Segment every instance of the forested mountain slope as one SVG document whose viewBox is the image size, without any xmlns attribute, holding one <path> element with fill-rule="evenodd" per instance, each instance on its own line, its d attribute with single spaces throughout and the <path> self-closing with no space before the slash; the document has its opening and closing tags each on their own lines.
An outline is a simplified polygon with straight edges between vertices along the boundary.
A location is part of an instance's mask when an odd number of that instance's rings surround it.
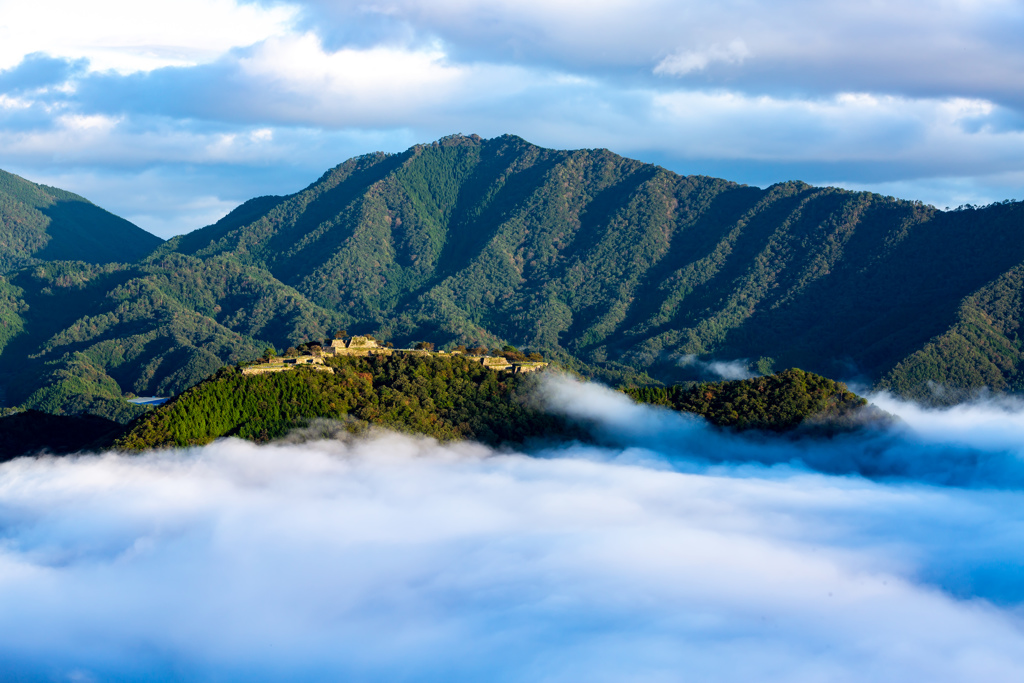
<svg viewBox="0 0 1024 683">
<path fill-rule="evenodd" d="M 507 341 L 564 358 L 573 356 L 613 377 L 619 371 L 644 370 L 667 380 L 680 375 L 675 362 L 680 354 L 725 358 L 773 358 L 776 367 L 799 366 L 832 376 L 863 379 L 913 393 L 932 380 L 967 386 L 1016 386 L 1019 369 L 1016 314 L 1003 320 L 998 343 L 989 335 L 986 348 L 963 353 L 950 347 L 949 334 L 963 336 L 965 305 L 996 285 L 1019 298 L 1020 280 L 1010 275 L 1024 260 L 1024 204 L 1013 203 L 949 212 L 889 197 L 791 182 L 760 189 L 700 176 L 686 177 L 601 150 L 562 151 L 539 148 L 511 135 L 493 139 L 454 136 L 395 155 L 373 154 L 346 161 L 297 195 L 253 199 L 216 224 L 169 242 L 160 249 L 206 258 L 221 254 L 264 269 L 320 306 L 339 312 L 347 326 L 399 339 L 428 338 L 443 342 Z M 930 348 L 946 348 L 941 360 Z"/>
<path fill-rule="evenodd" d="M 133 246 L 134 225 L 97 219 L 89 225 L 95 234 L 125 228 L 127 237 L 107 240 L 123 250 L 89 263 L 39 260 L 60 255 L 55 205 L 109 215 L 78 198 L 4 174 L 4 226 L 16 205 L 25 217 L 0 246 L 0 265 L 26 264 L 0 278 L 0 404 L 69 413 L 92 412 L 123 421 L 140 410 L 123 401 L 124 393 L 175 395 L 228 363 L 256 358 L 268 344 L 279 348 L 328 337 L 338 328 L 391 340 L 400 346 L 417 340 L 491 347 L 509 342 L 613 382 L 693 380 L 695 364 L 680 366 L 680 358 L 760 360 L 760 368 L 798 367 L 839 379 L 855 379 L 917 398 L 958 400 L 977 387 L 1024 390 L 1021 295 L 1024 284 L 1024 203 L 1008 203 L 949 212 L 880 195 L 788 182 L 762 190 L 718 179 L 680 175 L 602 150 L 560 151 L 540 148 L 516 137 L 453 136 L 397 154 L 371 154 L 346 161 L 294 196 L 253 198 L 214 225 L 168 241 L 143 258 L 134 258 L 157 238 Z M 81 258 L 89 252 L 78 245 L 64 256 Z M 44 224 L 48 238 L 24 226 Z"/>
<path fill-rule="evenodd" d="M 256 358 L 270 343 L 287 346 L 290 340 L 323 339 L 337 329 L 338 316 L 314 305 L 264 271 L 222 258 L 197 259 L 175 253 L 134 265 L 110 264 L 100 266 L 74 262 L 47 263 L 21 270 L 0 279 L 0 385 L 4 406 L 21 405 L 54 413 L 93 413 L 124 422 L 144 410 L 123 400 L 125 394 L 169 396 L 183 391 L 226 364 Z"/>
<path fill-rule="evenodd" d="M 60 189 L 34 183 L 0 170 L 0 273 L 42 260 L 80 260 L 92 263 L 131 262 L 143 257 L 161 244 L 162 240 L 127 221 L 96 206 L 80 196 Z"/>
</svg>

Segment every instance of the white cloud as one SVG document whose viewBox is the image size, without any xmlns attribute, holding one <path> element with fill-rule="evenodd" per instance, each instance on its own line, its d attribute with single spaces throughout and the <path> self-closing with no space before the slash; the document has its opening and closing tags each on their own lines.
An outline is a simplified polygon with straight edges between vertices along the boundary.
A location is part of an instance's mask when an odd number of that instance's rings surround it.
<svg viewBox="0 0 1024 683">
<path fill-rule="evenodd" d="M 518 2 L 473 3 L 462 0 L 268 4 L 214 0 L 179 3 L 11 3 L 0 0 L 0 68 L 14 66 L 29 52 L 90 61 L 88 74 L 79 65 L 35 64 L 47 72 L 8 73 L 11 84 L 26 83 L 23 91 L 0 96 L 2 163 L 48 174 L 54 162 L 85 167 L 203 163 L 267 168 L 282 163 L 312 166 L 282 152 L 304 152 L 279 141 L 285 129 L 390 139 L 387 152 L 456 131 L 495 135 L 510 132 L 551 148 L 604 147 L 688 172 L 717 174 L 759 185 L 798 177 L 813 182 L 840 182 L 950 206 L 1018 195 L 1024 139 L 1019 82 L 1024 54 L 1016 37 L 1024 19 L 1019 3 L 937 3 L 920 0 L 882 10 L 869 3 L 705 3 L 644 0 L 638 3 Z M 102 120 L 107 128 L 78 130 L 78 122 Z M 323 167 L 343 161 L 342 147 Z M 69 81 L 36 87 L 50 77 Z M 275 131 L 271 140 L 253 131 Z"/>
<path fill-rule="evenodd" d="M 696 51 L 679 51 L 665 58 L 654 67 L 654 73 L 660 75 L 681 76 L 696 71 L 702 71 L 710 65 L 715 63 L 730 64 L 740 64 L 751 54 L 743 40 L 736 39 L 725 45 L 715 44 L 704 50 Z"/>
<path fill-rule="evenodd" d="M 379 111 L 406 106 L 418 110 L 431 104 L 440 104 L 462 94 L 467 85 L 467 68 L 447 63 L 445 52 L 438 48 L 416 51 L 382 46 L 364 50 L 346 49 L 326 53 L 316 35 L 306 34 L 298 37 L 267 40 L 238 62 L 243 77 L 268 86 L 282 95 L 289 94 L 297 98 L 296 111 L 311 104 L 332 107 L 335 115 L 367 109 Z"/>
<path fill-rule="evenodd" d="M 101 0 L 89 3 L 43 0 L 28 3 L 11 0 L 0 0 L 0 69 L 12 67 L 28 54 L 39 52 L 71 59 L 88 58 L 91 69 L 101 71 L 111 69 L 121 73 L 146 71 L 167 66 L 187 66 L 212 61 L 233 47 L 246 46 L 288 31 L 298 14 L 295 5 L 273 4 L 268 6 L 231 0 L 149 0 L 142 2 L 131 0 Z"/>
<path fill-rule="evenodd" d="M 1021 494 L 898 486 L 772 470 L 688 474 L 627 464 L 629 452 L 572 447 L 539 458 L 497 453 L 469 444 L 446 446 L 404 436 L 382 434 L 355 442 L 262 447 L 231 441 L 180 453 L 14 461 L 0 466 L 4 542 L 0 547 L 0 662 L 8 673 L 60 679 L 74 672 L 101 680 L 170 676 L 201 679 L 478 681 L 484 679 L 570 681 L 680 680 L 747 681 L 934 681 L 1014 680 L 1024 675 L 1024 636 L 1012 611 L 971 596 L 976 575 L 999 565 L 1004 580 L 1021 564 Z"/>
</svg>

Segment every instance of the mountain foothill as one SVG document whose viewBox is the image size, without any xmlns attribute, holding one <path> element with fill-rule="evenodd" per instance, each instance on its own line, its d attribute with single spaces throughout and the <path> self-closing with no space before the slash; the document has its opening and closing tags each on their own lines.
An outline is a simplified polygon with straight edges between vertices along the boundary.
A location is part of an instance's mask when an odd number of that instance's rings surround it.
<svg viewBox="0 0 1024 683">
<path fill-rule="evenodd" d="M 794 367 L 921 400 L 955 402 L 982 388 L 1010 392 L 1024 389 L 1021 295 L 1024 285 L 1024 203 L 1008 202 L 943 212 L 923 203 L 793 181 L 761 189 L 705 176 L 686 176 L 602 150 L 547 150 L 510 135 L 492 139 L 455 135 L 396 154 L 368 154 L 343 162 L 297 194 L 250 199 L 216 223 L 165 242 L 70 193 L 0 172 L 0 405 L 60 414 L 91 414 L 125 424 L 148 409 L 126 402 L 128 395 L 176 396 L 223 368 L 345 330 L 407 345 L 427 339 L 442 347 L 511 345 L 541 354 L 585 376 L 620 385 L 665 385 L 702 379 L 689 359 L 742 361 L 765 371 Z"/>
</svg>

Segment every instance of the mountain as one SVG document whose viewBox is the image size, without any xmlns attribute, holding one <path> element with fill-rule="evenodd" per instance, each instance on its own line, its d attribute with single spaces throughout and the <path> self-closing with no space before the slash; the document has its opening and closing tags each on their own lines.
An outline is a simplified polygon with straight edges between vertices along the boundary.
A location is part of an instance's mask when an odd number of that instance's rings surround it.
<svg viewBox="0 0 1024 683">
<path fill-rule="evenodd" d="M 148 254 L 161 244 L 162 240 L 127 221 L 96 206 L 80 196 L 57 188 L 37 184 L 0 170 L 0 273 L 40 261 L 79 260 L 96 264 L 115 262 L 132 262 Z"/>
<path fill-rule="evenodd" d="M 790 181 L 761 189 L 703 176 L 683 176 L 602 150 L 559 151 L 539 148 L 511 135 L 488 140 L 455 135 L 394 155 L 372 154 L 346 161 L 296 195 L 253 199 L 213 225 L 167 242 L 160 250 L 199 257 L 228 256 L 265 270 L 318 305 L 343 315 L 346 326 L 399 339 L 430 338 L 443 343 L 511 342 L 567 360 L 576 359 L 610 379 L 646 372 L 661 379 L 693 379 L 677 362 L 683 356 L 762 360 L 762 366 L 793 366 L 924 396 L 931 381 L 957 388 L 1020 387 L 1019 305 L 995 324 L 991 288 L 1019 302 L 1024 248 L 1024 203 L 1006 203 L 943 213 L 922 203 Z"/>
<path fill-rule="evenodd" d="M 358 432 L 371 425 L 447 440 L 468 438 L 495 446 L 549 438 L 591 440 L 598 438 L 583 425 L 549 413 L 539 406 L 533 393 L 541 380 L 537 374 L 502 374 L 460 355 L 420 357 L 398 353 L 394 356 L 334 357 L 324 360 L 331 373 L 303 367 L 276 373 L 248 375 L 230 366 L 134 422 L 117 441 L 118 448 L 137 451 L 172 446 L 203 445 L 226 435 L 264 443 L 300 429 L 298 437 L 323 438 Z M 750 380 L 700 384 L 685 390 L 681 387 L 636 389 L 628 392 L 634 399 L 700 415 L 713 424 L 738 431 L 757 430 L 803 436 L 825 436 L 862 427 L 861 414 L 881 418 L 865 409 L 867 402 L 831 380 L 795 369 Z"/>
<path fill-rule="evenodd" d="M 562 151 L 541 148 L 515 137 L 452 136 L 396 154 L 371 154 L 347 160 L 293 196 L 253 198 L 214 224 L 160 244 L 140 259 L 123 252 L 113 262 L 45 261 L 59 251 L 18 247 L 8 259 L 27 264 L 0 277 L 0 403 L 60 413 L 89 412 L 122 422 L 145 410 L 124 401 L 126 394 L 176 395 L 225 365 L 256 358 L 268 344 L 283 349 L 345 329 L 406 345 L 419 340 L 493 348 L 510 343 L 611 383 L 640 384 L 697 381 L 709 361 L 737 361 L 765 372 L 788 366 L 932 401 L 958 401 L 982 386 L 1009 391 L 1024 390 L 1024 350 L 1020 338 L 1024 284 L 1024 203 L 1009 203 L 950 211 L 874 194 L 789 182 L 762 189 L 704 176 L 683 176 L 603 150 Z M 110 216 L 82 200 L 8 175 L 3 177 L 32 209 L 49 221 L 56 204 Z M 98 234 L 121 222 L 99 218 L 88 229 Z"/>
<path fill-rule="evenodd" d="M 741 380 L 710 382 L 664 387 L 631 387 L 624 392 L 638 402 L 664 406 L 700 415 L 713 425 L 743 431 L 752 430 L 778 432 L 792 431 L 801 428 L 804 433 L 832 434 L 855 429 L 868 424 L 889 425 L 892 418 L 849 390 L 844 384 L 794 368 L 770 375 Z"/>
<path fill-rule="evenodd" d="M 288 345 L 289 340 L 324 339 L 338 328 L 338 315 L 314 305 L 264 271 L 222 258 L 199 259 L 171 253 L 136 264 L 91 265 L 79 262 L 44 263 L 0 277 L 0 385 L 5 405 L 33 408 L 53 413 L 92 413 L 125 423 L 146 409 L 126 402 L 126 394 L 170 396 L 181 392 L 227 364 L 256 358 L 269 345 Z"/>
</svg>

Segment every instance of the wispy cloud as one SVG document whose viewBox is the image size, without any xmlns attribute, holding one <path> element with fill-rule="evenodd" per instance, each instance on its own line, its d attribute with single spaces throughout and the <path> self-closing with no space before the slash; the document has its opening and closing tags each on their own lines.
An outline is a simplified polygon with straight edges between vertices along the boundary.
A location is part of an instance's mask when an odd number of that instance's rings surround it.
<svg viewBox="0 0 1024 683">
<path fill-rule="evenodd" d="M 715 63 L 732 64 L 740 64 L 751 54 L 743 40 L 736 39 L 725 45 L 715 44 L 704 50 L 687 50 L 677 52 L 663 59 L 654 67 L 653 72 L 659 75 L 680 76 L 705 69 L 710 65 Z"/>
</svg>

